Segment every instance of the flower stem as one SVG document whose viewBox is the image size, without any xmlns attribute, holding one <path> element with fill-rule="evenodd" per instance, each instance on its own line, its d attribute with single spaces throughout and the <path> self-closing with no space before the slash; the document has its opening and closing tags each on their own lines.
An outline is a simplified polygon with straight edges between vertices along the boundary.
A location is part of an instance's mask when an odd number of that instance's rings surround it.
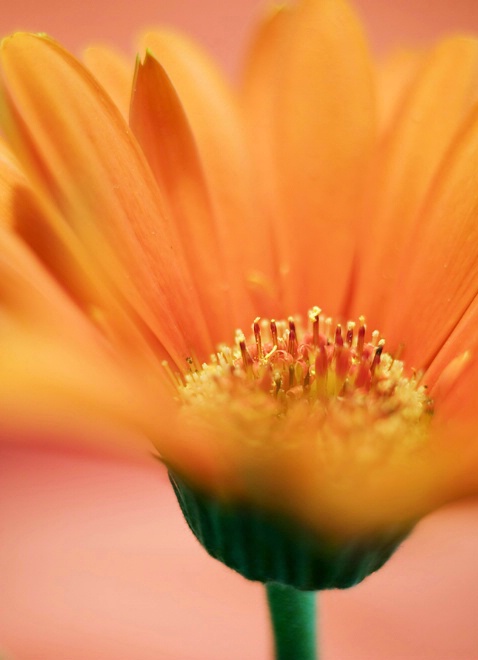
<svg viewBox="0 0 478 660">
<path fill-rule="evenodd" d="M 318 660 L 316 653 L 316 613 L 315 592 L 298 590 L 292 587 L 276 583 L 270 583 L 266 585 L 268 604 L 273 628 L 275 644 L 275 660 Z"/>
</svg>

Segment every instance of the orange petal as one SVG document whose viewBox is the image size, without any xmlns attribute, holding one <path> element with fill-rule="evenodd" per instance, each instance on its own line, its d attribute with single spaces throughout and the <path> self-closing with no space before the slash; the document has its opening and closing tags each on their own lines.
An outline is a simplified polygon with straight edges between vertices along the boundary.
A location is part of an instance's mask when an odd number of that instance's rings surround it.
<svg viewBox="0 0 478 660">
<path fill-rule="evenodd" d="M 442 371 L 437 374 L 436 362 L 441 362 L 439 355 L 432 364 L 426 375 L 427 381 L 434 383 L 430 393 L 435 405 L 435 413 L 437 417 L 446 420 L 455 418 L 459 423 L 471 420 L 478 426 L 478 413 L 476 409 L 476 399 L 475 395 L 477 383 L 478 363 L 475 355 L 468 351 L 464 351 L 445 364 Z"/>
<path fill-rule="evenodd" d="M 362 269 L 355 312 L 370 315 L 378 324 L 388 303 L 395 304 L 390 294 L 390 287 L 398 272 L 402 248 L 415 222 L 423 223 L 417 215 L 440 164 L 473 102 L 478 96 L 478 40 L 455 38 L 443 42 L 427 57 L 407 93 L 402 99 L 380 147 L 370 185 L 370 195 L 367 213 L 371 220 L 369 232 L 365 233 L 361 259 Z M 412 250 L 427 244 L 416 242 Z M 371 291 L 374 298 L 370 304 Z"/>
<path fill-rule="evenodd" d="M 260 129 L 270 134 L 277 170 L 281 214 L 276 220 L 279 248 L 280 268 L 290 308 L 304 308 L 317 303 L 333 315 L 342 311 L 353 261 L 355 234 L 359 226 L 357 206 L 367 164 L 374 142 L 376 129 L 373 69 L 360 25 L 347 3 L 341 0 L 304 0 L 267 21 L 252 53 L 248 69 L 245 100 L 249 105 L 247 116 L 252 132 L 257 119 Z M 257 146 L 261 150 L 265 139 Z M 261 153 L 255 155 L 261 163 Z"/>
<path fill-rule="evenodd" d="M 16 152 L 42 190 L 46 192 L 85 246 L 99 273 L 120 298 L 127 301 L 156 336 L 179 366 L 194 348 L 199 355 L 208 355 L 211 344 L 181 250 L 174 240 L 164 214 L 158 189 L 148 165 L 115 106 L 83 67 L 56 43 L 47 38 L 25 34 L 19 34 L 4 41 L 2 46 L 3 106 L 3 124 Z"/>
<path fill-rule="evenodd" d="M 282 214 L 282 202 L 279 192 L 277 166 L 274 138 L 271 126 L 276 108 L 276 97 L 271 88 L 277 76 L 277 52 L 281 45 L 289 25 L 289 12 L 282 6 L 273 6 L 269 11 L 259 28 L 250 46 L 245 65 L 241 95 L 242 108 L 245 117 L 247 136 L 252 157 L 250 166 L 255 178 L 259 182 L 258 199 L 258 211 L 262 221 L 270 226 L 274 235 L 275 245 L 281 238 L 280 232 L 277 232 L 277 220 Z M 291 309 L 298 309 L 296 301 L 291 299 L 287 277 L 283 281 L 277 264 L 278 295 L 283 303 L 276 309 L 270 312 L 270 316 L 288 317 Z M 287 250 L 287 246 L 283 246 L 282 251 Z"/>
<path fill-rule="evenodd" d="M 452 331 L 425 374 L 424 379 L 431 388 L 431 395 L 437 402 L 436 413 L 446 419 L 450 416 L 458 421 L 474 421 L 478 426 L 478 409 L 476 405 L 476 394 L 478 386 L 478 335 L 477 331 L 478 323 L 478 295 L 477 295 Z"/>
<path fill-rule="evenodd" d="M 229 318 L 234 299 L 224 278 L 225 265 L 220 247 L 216 222 L 196 147 L 188 122 L 178 97 L 164 70 L 151 55 L 147 54 L 143 63 L 138 63 L 135 78 L 130 117 L 130 125 L 146 156 L 163 194 L 169 213 L 175 218 L 178 239 L 198 282 L 198 297 L 206 314 L 214 342 L 225 342 L 235 325 Z"/>
<path fill-rule="evenodd" d="M 55 276 L 62 286 L 93 321 L 117 341 L 130 345 L 135 342 L 138 348 L 150 352 L 145 340 L 134 323 L 106 288 L 99 274 L 95 272 L 89 256 L 64 221 L 44 197 L 38 196 L 5 143 L 0 140 L 0 192 L 1 220 L 4 227 L 8 227 L 24 240 L 46 267 L 49 272 Z"/>
<path fill-rule="evenodd" d="M 384 329 L 384 335 L 390 340 L 392 351 L 403 341 L 406 351 L 407 361 L 411 366 L 425 367 L 430 364 L 476 295 L 478 287 L 478 109 L 475 108 L 466 122 L 441 167 L 430 188 L 426 202 L 417 217 L 417 221 L 403 251 L 396 283 L 388 291 L 390 306 Z"/>
<path fill-rule="evenodd" d="M 22 431 L 42 436 L 50 428 L 60 435 L 84 424 L 94 426 L 97 421 L 105 428 L 129 429 L 138 436 L 158 424 L 158 404 L 164 397 L 164 376 L 151 370 L 146 379 L 138 356 L 124 349 L 118 352 L 71 302 L 62 290 L 20 240 L 8 230 L 0 229 L 0 355 L 0 411 L 3 427 L 15 429 L 20 440 Z M 138 450 L 145 451 L 146 440 L 138 442 Z"/>
<path fill-rule="evenodd" d="M 80 282 L 73 266 L 73 260 L 67 257 L 68 252 L 74 253 L 76 260 L 81 262 L 82 258 L 78 244 L 71 241 L 72 235 L 67 236 L 60 230 L 61 239 L 53 231 L 49 221 L 54 225 L 55 221 L 54 215 L 48 219 L 48 211 L 45 207 L 44 200 L 39 198 L 13 155 L 4 142 L 0 140 L 0 189 L 1 221 L 3 226 L 7 226 L 24 238 L 25 242 L 41 255 L 41 259 L 49 269 L 57 274 L 62 282 L 71 292 L 75 292 L 74 298 L 86 300 L 90 297 L 86 292 L 88 285 L 83 273 Z M 95 288 L 98 289 L 98 282 L 95 282 Z"/>
<path fill-rule="evenodd" d="M 132 87 L 133 75 L 133 69 L 129 61 L 120 53 L 109 47 L 98 45 L 88 47 L 83 54 L 83 60 L 88 69 L 93 73 L 95 77 L 105 89 L 120 111 L 126 120 L 129 115 L 129 111 Z"/>
<path fill-rule="evenodd" d="M 416 76 L 418 68 L 422 63 L 424 55 L 420 52 L 407 50 L 399 50 L 392 53 L 379 63 L 377 69 L 377 96 L 380 134 L 389 129 L 397 111 L 400 111 L 400 107 L 410 87 Z"/>
<path fill-rule="evenodd" d="M 4 142 L 0 137 L 0 226 L 5 227 L 15 227 L 19 216 L 32 216 L 34 203 L 33 205 L 28 183 L 25 176 L 21 171 L 18 164 L 10 151 Z"/>
<path fill-rule="evenodd" d="M 250 167 L 250 157 L 246 147 L 244 129 L 236 98 L 215 65 L 200 48 L 184 37 L 168 31 L 157 31 L 145 34 L 141 40 L 141 51 L 150 50 L 166 72 L 180 98 L 195 139 L 214 208 L 223 234 L 223 252 L 239 288 L 247 287 L 249 281 L 267 283 L 262 288 L 264 299 L 268 297 L 267 289 L 275 280 L 269 228 L 258 219 L 253 177 Z M 258 313 L 245 301 L 241 303 L 240 324 L 248 323 Z"/>
</svg>

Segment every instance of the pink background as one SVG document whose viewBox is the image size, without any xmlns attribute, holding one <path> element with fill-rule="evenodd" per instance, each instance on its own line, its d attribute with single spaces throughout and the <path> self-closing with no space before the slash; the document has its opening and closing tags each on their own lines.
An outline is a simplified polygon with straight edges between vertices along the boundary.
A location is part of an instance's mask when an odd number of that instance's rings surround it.
<svg viewBox="0 0 478 660">
<path fill-rule="evenodd" d="M 270 643 L 262 588 L 247 582 L 208 558 L 186 529 L 161 468 L 153 464 L 129 466 L 104 460 L 0 449 L 0 656 L 17 660 L 169 660 L 260 660 L 267 657 Z M 321 634 L 325 660 L 478 660 L 478 506 L 470 502 L 438 513 L 424 521 L 385 568 L 351 591 L 327 593 L 321 597 Z M 104 40 L 130 50 L 134 33 L 147 25 L 169 23 L 193 33 L 232 71 L 236 70 L 240 51 L 259 4 L 256 0 L 154 0 L 83 0 L 79 2 L 23 0 L 3 3 L 0 19 L 1 33 L 22 29 L 48 32 L 77 52 L 89 41 Z M 362 0 L 356 3 L 367 24 L 375 49 L 380 52 L 396 43 L 426 44 L 436 35 L 456 30 L 478 31 L 478 0 L 400 0 Z"/>
<path fill-rule="evenodd" d="M 79 52 L 80 48 L 91 41 L 104 40 L 126 49 L 132 49 L 134 33 L 148 25 L 167 24 L 183 29 L 196 36 L 230 69 L 236 67 L 241 48 L 247 40 L 248 31 L 261 7 L 270 0 L 200 0 L 3 0 L 0 14 L 0 34 L 7 34 L 18 29 L 47 32 L 70 48 Z M 478 1 L 474 0 L 358 0 L 354 3 L 363 19 L 376 50 L 381 51 L 396 43 L 429 43 L 435 36 L 453 31 L 467 31 L 478 30 Z"/>
<path fill-rule="evenodd" d="M 0 451 L 0 648 L 13 660 L 264 660 L 269 657 L 270 641 L 262 587 L 248 582 L 208 557 L 188 531 L 161 468 L 152 464 L 134 467 L 91 459 L 7 451 Z M 469 504 L 452 507 L 425 520 L 384 569 L 350 591 L 325 593 L 320 597 L 322 646 L 325 660 L 473 660 L 478 658 L 478 535 L 477 506 Z"/>
</svg>

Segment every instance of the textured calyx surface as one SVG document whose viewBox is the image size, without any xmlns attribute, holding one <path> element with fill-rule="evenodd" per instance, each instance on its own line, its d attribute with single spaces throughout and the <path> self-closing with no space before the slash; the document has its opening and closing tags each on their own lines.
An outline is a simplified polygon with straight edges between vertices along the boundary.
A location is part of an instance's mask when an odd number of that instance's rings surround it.
<svg viewBox="0 0 478 660">
<path fill-rule="evenodd" d="M 208 432 L 227 437 L 230 441 L 278 448 L 312 440 L 316 449 L 321 449 L 324 463 L 331 457 L 370 461 L 383 459 L 385 455 L 410 448 L 425 441 L 432 405 L 419 374 L 406 375 L 404 363 L 385 352 L 385 342 L 378 331 L 368 334 L 363 317 L 356 323 L 350 321 L 343 327 L 324 315 L 316 306 L 309 313 L 307 326 L 298 318 L 291 317 L 286 321 L 254 319 L 250 341 L 238 330 L 234 346 L 221 346 L 208 364 L 196 365 L 191 360 L 185 380 L 178 390 L 184 414 Z"/>
</svg>

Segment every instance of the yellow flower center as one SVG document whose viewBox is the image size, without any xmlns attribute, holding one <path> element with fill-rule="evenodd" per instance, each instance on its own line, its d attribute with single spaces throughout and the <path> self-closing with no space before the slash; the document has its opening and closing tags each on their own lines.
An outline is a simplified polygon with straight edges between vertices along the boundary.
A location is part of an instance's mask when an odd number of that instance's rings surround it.
<svg viewBox="0 0 478 660">
<path fill-rule="evenodd" d="M 346 461 L 373 462 L 398 451 L 409 450 L 426 439 L 432 404 L 419 374 L 406 375 L 404 364 L 384 351 L 385 341 L 376 330 L 368 336 L 364 319 L 360 318 L 358 323 L 348 322 L 344 328 L 323 315 L 318 307 L 309 312 L 308 328 L 296 317 L 283 321 L 254 319 L 250 341 L 238 330 L 234 347 L 221 346 L 208 364 L 196 365 L 191 360 L 184 384 L 179 389 L 182 411 L 188 422 L 197 425 L 209 435 L 213 434 L 218 440 L 259 447 L 267 447 L 273 450 L 313 441 L 315 457 L 319 448 L 324 465 L 333 457 L 333 463 Z"/>
</svg>

